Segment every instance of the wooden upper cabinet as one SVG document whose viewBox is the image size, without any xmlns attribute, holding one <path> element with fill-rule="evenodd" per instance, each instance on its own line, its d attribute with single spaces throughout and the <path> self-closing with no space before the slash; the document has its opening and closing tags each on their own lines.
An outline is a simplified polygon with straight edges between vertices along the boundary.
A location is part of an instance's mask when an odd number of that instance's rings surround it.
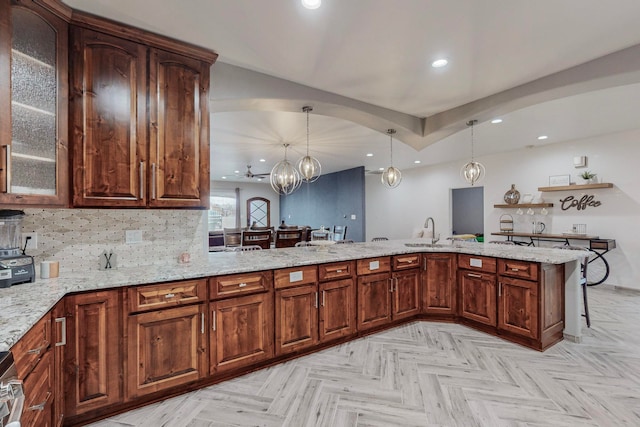
<svg viewBox="0 0 640 427">
<path fill-rule="evenodd" d="M 73 205 L 79 207 L 116 207 L 207 208 L 209 203 L 209 123 L 208 100 L 210 62 L 157 48 L 151 41 L 143 40 L 146 36 L 131 29 L 125 31 L 119 26 L 111 26 L 78 14 L 79 24 L 72 26 L 71 100 L 73 149 Z M 177 41 L 169 45 L 178 49 Z"/>
<path fill-rule="evenodd" d="M 32 1 L 7 1 L 0 2 L 0 205 L 68 206 L 68 24 L 63 18 L 68 12 L 65 7 L 48 2 L 42 4 Z"/>
<path fill-rule="evenodd" d="M 140 207 L 146 205 L 146 182 L 145 178 L 147 158 L 146 141 L 146 61 L 147 49 L 142 45 L 83 28 L 72 28 L 71 90 L 73 185 L 73 206 L 107 206 Z"/>
<path fill-rule="evenodd" d="M 150 55 L 149 93 L 151 188 L 150 205 L 161 207 L 187 206 L 200 207 L 207 207 L 209 202 L 209 133 L 208 106 L 209 66 L 203 62 L 165 51 L 152 49 Z"/>
</svg>

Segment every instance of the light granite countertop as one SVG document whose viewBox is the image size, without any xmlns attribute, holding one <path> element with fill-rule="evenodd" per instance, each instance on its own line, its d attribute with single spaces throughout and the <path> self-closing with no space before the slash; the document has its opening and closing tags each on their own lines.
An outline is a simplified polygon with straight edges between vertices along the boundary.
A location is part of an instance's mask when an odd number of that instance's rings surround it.
<svg viewBox="0 0 640 427">
<path fill-rule="evenodd" d="M 312 247 L 292 248 L 242 252 L 214 252 L 209 254 L 208 262 L 170 265 L 158 265 L 102 271 L 98 270 L 84 272 L 66 273 L 55 279 L 38 279 L 34 282 L 0 289 L 0 351 L 8 350 L 21 337 L 66 294 L 85 291 L 180 280 L 245 272 L 276 269 L 340 261 L 417 252 L 448 252 L 556 264 L 562 264 L 581 258 L 581 253 L 556 249 L 465 242 L 445 243 L 436 247 L 412 247 L 405 244 L 425 243 L 423 239 L 412 239 Z"/>
</svg>

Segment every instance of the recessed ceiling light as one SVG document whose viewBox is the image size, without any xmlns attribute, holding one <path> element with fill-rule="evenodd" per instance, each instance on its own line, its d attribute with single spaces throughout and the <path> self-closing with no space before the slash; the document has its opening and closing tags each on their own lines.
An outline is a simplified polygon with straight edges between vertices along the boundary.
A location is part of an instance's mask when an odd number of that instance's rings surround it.
<svg viewBox="0 0 640 427">
<path fill-rule="evenodd" d="M 301 0 L 302 5 L 306 8 L 309 9 L 315 9 L 319 8 L 321 4 L 321 0 Z"/>
<path fill-rule="evenodd" d="M 544 140 L 548 139 L 548 136 L 546 135 L 541 135 L 540 137 L 539 135 L 537 139 L 540 140 Z"/>
<path fill-rule="evenodd" d="M 239 170 L 235 170 L 234 173 L 237 174 L 241 172 Z"/>
<path fill-rule="evenodd" d="M 373 153 L 367 153 L 366 156 L 369 157 L 373 157 Z"/>
<path fill-rule="evenodd" d="M 498 124 L 503 122 L 503 120 L 498 118 L 496 119 L 491 120 L 491 123 L 494 124 Z"/>
<path fill-rule="evenodd" d="M 384 171 L 386 169 L 382 167 L 379 168 L 380 171 Z"/>
<path fill-rule="evenodd" d="M 440 68 L 444 67 L 448 64 L 448 60 L 443 58 L 442 59 L 438 59 L 432 62 L 431 66 L 434 68 Z"/>
<path fill-rule="evenodd" d="M 222 176 L 221 179 L 223 179 L 223 180 L 228 178 L 226 176 Z"/>
<path fill-rule="evenodd" d="M 420 160 L 416 160 L 415 159 L 414 164 L 419 164 L 422 162 Z"/>
<path fill-rule="evenodd" d="M 259 159 L 260 162 L 266 162 L 266 160 L 264 159 Z"/>
</svg>

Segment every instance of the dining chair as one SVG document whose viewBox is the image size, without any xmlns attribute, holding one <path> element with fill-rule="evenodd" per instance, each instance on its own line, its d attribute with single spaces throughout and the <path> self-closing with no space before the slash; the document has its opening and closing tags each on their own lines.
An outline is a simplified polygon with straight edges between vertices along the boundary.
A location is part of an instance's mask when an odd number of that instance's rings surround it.
<svg viewBox="0 0 640 427">
<path fill-rule="evenodd" d="M 300 242 L 302 237 L 302 229 L 280 229 L 276 231 L 276 238 L 275 247 L 278 248 L 294 247 L 296 243 Z"/>
<path fill-rule="evenodd" d="M 589 260 L 589 253 L 588 249 L 579 246 L 563 245 L 557 245 L 553 247 L 557 249 L 580 251 L 583 251 L 585 254 L 581 261 L 580 266 L 581 273 L 579 282 L 582 288 L 584 308 L 585 314 L 583 315 L 586 319 L 587 327 L 590 328 L 591 324 L 588 306 L 587 289 L 587 271 Z"/>
<path fill-rule="evenodd" d="M 336 244 L 349 244 L 354 243 L 354 241 L 350 239 L 343 239 L 341 240 L 335 240 Z"/>
<path fill-rule="evenodd" d="M 339 225 L 334 225 L 333 230 L 333 240 L 337 241 L 346 239 L 347 228 L 346 224 L 345 226 Z"/>
<path fill-rule="evenodd" d="M 242 228 L 223 228 L 223 233 L 224 245 L 227 247 L 241 246 L 242 240 Z"/>
<path fill-rule="evenodd" d="M 387 241 L 390 240 L 386 237 L 375 237 L 370 241 L 374 242 L 383 241 Z"/>
<path fill-rule="evenodd" d="M 271 230 L 268 228 L 261 230 L 244 230 L 242 233 L 242 246 L 258 245 L 263 249 L 269 249 L 271 246 Z"/>
</svg>

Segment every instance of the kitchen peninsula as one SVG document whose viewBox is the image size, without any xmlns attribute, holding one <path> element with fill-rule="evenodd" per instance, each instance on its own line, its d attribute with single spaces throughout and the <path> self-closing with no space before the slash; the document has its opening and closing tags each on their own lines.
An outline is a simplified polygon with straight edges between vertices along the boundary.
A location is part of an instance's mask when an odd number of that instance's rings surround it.
<svg viewBox="0 0 640 427">
<path fill-rule="evenodd" d="M 145 267 L 72 274 L 0 290 L 0 350 L 29 348 L 20 345 L 48 315 L 51 333 L 44 340 L 55 352 L 55 368 L 65 383 L 55 382 L 54 403 L 63 399 L 65 424 L 73 425 L 227 379 L 240 374 L 409 321 L 434 319 L 458 322 L 542 351 L 564 336 L 578 341 L 580 336 L 579 254 L 555 249 L 471 243 L 437 246 L 405 246 L 417 240 L 405 240 L 247 252 L 211 253 L 207 263 Z M 173 353 L 170 362 L 151 353 L 165 351 Z"/>
</svg>

